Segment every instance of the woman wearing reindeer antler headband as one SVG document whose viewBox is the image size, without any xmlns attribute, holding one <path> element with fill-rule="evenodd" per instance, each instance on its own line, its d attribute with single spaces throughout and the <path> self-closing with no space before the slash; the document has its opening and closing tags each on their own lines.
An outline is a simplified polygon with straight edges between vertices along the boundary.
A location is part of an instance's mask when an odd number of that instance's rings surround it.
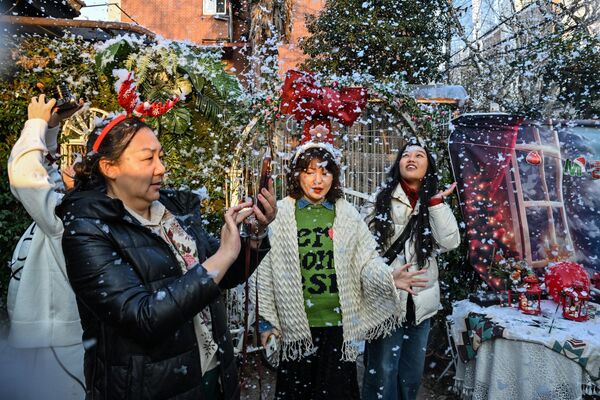
<svg viewBox="0 0 600 400">
<path fill-rule="evenodd" d="M 254 254 L 249 258 L 256 264 L 270 247 L 265 231 L 277 212 L 272 185 L 258 196 L 265 213 L 255 207 L 243 212 L 252 203 L 243 203 L 226 211 L 220 243 L 204 231 L 199 216 L 199 198 L 188 192 L 168 192 L 160 189 L 165 172 L 162 160 L 163 150 L 154 132 L 133 113 L 157 116 L 169 110 L 177 100 L 164 104 L 140 103 L 129 75 L 118 90 L 120 104 L 126 108 L 127 114 L 116 118 L 88 140 L 89 153 L 76 169 L 76 188 L 66 197 L 58 211 L 65 225 L 63 247 L 70 282 L 76 294 L 86 342 L 85 373 L 89 398 L 123 399 L 128 398 L 159 399 L 230 399 L 239 397 L 239 386 L 231 341 L 226 323 L 225 307 L 221 300 L 221 290 L 235 286 L 246 279 L 238 225 L 251 214 L 256 215 L 258 235 L 250 237 L 248 244 Z"/>
</svg>

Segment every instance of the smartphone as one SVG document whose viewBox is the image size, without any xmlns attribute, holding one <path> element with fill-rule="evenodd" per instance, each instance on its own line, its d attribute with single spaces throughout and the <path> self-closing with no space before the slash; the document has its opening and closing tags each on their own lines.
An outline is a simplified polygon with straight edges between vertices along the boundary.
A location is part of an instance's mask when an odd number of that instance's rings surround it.
<svg viewBox="0 0 600 400">
<path fill-rule="evenodd" d="M 266 188 L 268 191 L 268 184 L 271 177 L 271 162 L 272 160 L 270 147 L 267 147 L 264 155 L 262 161 L 259 184 L 258 190 L 257 194 L 261 192 L 262 188 Z M 265 211 L 262 203 L 258 200 L 258 196 L 256 196 L 255 203 L 258 207 L 264 214 Z"/>
</svg>

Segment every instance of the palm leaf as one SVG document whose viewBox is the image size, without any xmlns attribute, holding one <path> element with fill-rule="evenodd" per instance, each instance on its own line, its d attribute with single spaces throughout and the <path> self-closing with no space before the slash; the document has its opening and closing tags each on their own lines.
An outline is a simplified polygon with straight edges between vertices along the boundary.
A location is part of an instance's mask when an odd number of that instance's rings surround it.
<svg viewBox="0 0 600 400">
<path fill-rule="evenodd" d="M 134 49 L 127 41 L 123 40 L 109 46 L 105 49 L 96 53 L 95 59 L 96 67 L 108 77 L 112 76 L 112 70 L 129 56 L 134 50 Z"/>
<path fill-rule="evenodd" d="M 176 107 L 167 114 L 160 118 L 162 137 L 166 135 L 169 136 L 169 134 L 180 135 L 184 134 L 190 129 L 191 123 L 191 112 L 188 108 L 182 107 Z"/>
<path fill-rule="evenodd" d="M 224 107 L 222 103 L 218 97 L 213 95 L 210 91 L 205 91 L 205 93 L 197 93 L 195 99 L 196 107 L 197 111 L 207 119 L 213 124 L 216 125 L 220 124 L 220 116 L 223 112 Z"/>
</svg>

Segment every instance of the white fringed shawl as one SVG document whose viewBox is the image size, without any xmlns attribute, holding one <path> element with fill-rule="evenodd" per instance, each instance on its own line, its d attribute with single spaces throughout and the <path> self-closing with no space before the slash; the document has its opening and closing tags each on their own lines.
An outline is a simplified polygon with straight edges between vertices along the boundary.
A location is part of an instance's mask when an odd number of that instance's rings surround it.
<svg viewBox="0 0 600 400">
<path fill-rule="evenodd" d="M 336 214 L 333 226 L 334 258 L 342 314 L 343 338 L 342 360 L 354 361 L 358 354 L 357 341 L 368 340 L 389 334 L 401 324 L 402 311 L 399 291 L 395 288 L 390 268 L 377 253 L 375 241 L 366 224 L 353 206 L 343 198 L 334 203 Z M 271 250 L 263 260 L 254 276 L 254 281 L 258 288 L 259 314 L 281 332 L 283 345 L 281 356 L 283 360 L 295 360 L 314 350 L 304 304 L 299 257 L 294 198 L 287 197 L 278 202 L 278 214 L 271 226 Z"/>
</svg>

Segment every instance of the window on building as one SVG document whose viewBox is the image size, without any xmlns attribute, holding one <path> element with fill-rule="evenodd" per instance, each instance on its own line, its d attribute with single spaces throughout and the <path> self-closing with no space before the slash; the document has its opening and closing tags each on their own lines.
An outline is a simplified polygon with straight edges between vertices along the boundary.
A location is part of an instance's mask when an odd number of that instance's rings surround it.
<svg viewBox="0 0 600 400">
<path fill-rule="evenodd" d="M 227 14 L 227 0 L 203 0 L 203 15 L 212 15 Z"/>
</svg>

